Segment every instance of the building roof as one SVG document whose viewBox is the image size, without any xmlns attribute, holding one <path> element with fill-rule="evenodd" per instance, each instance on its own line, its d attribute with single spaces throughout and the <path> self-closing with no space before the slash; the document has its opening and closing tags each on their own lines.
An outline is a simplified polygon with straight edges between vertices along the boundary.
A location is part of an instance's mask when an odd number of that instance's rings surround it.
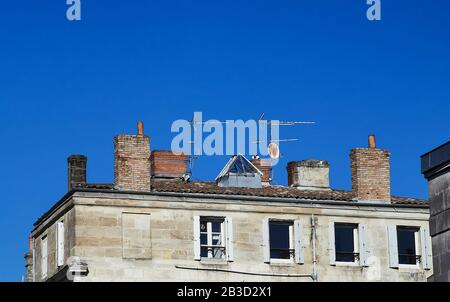
<svg viewBox="0 0 450 302">
<path fill-rule="evenodd" d="M 164 180 L 152 181 L 152 187 L 150 192 L 129 192 L 117 190 L 113 184 L 88 184 L 75 188 L 66 194 L 33 224 L 35 227 L 69 198 L 75 191 L 96 191 L 100 192 L 148 194 L 157 193 L 168 193 L 218 195 L 240 196 L 255 197 L 280 198 L 317 201 L 330 201 L 353 202 L 357 201 L 355 195 L 352 191 L 344 190 L 331 190 L 327 191 L 311 190 L 300 190 L 296 188 L 283 186 L 271 186 L 259 188 L 227 187 L 221 187 L 213 182 L 204 182 L 200 181 L 188 182 L 183 182 L 180 180 L 174 180 L 170 181 Z M 429 201 L 414 198 L 391 196 L 391 204 L 395 205 L 414 206 L 429 206 Z"/>
<path fill-rule="evenodd" d="M 211 182 L 186 182 L 164 181 L 155 181 L 152 185 L 152 192 L 194 193 L 199 194 L 235 195 L 262 197 L 285 198 L 290 198 L 306 200 L 322 200 L 345 201 L 355 201 L 356 199 L 355 195 L 352 191 L 340 190 L 321 191 L 317 190 L 300 190 L 296 188 L 283 186 L 271 186 L 260 188 L 247 188 L 225 187 L 220 187 Z M 428 201 L 419 199 L 391 196 L 391 203 L 396 204 L 405 204 L 428 205 Z"/>
</svg>

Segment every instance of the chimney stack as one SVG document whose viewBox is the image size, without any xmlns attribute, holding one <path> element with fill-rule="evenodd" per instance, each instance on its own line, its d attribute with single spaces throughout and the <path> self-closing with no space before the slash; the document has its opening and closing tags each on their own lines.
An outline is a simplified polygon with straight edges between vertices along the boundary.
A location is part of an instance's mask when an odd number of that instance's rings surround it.
<svg viewBox="0 0 450 302">
<path fill-rule="evenodd" d="M 75 188 L 82 186 L 86 184 L 86 176 L 87 158 L 83 155 L 72 155 L 67 158 L 68 164 L 68 190 L 70 191 Z"/>
<path fill-rule="evenodd" d="M 114 168 L 115 184 L 120 190 L 131 191 L 139 191 L 143 192 L 150 191 L 150 138 L 144 135 L 144 126 L 142 122 L 138 122 L 137 135 L 117 135 L 114 139 Z"/>
<path fill-rule="evenodd" d="M 291 187 L 295 187 L 299 189 L 306 190 L 330 190 L 329 175 L 329 165 L 328 161 L 322 160 L 305 160 L 303 161 L 289 162 L 287 166 L 288 180 L 288 185 Z"/>
<path fill-rule="evenodd" d="M 381 201 L 390 202 L 391 198 L 390 185 L 390 154 L 388 150 L 382 150 L 377 148 L 374 134 L 368 137 L 368 148 L 358 148 L 352 149 L 350 153 L 352 182 L 352 189 L 359 201 Z"/>
<path fill-rule="evenodd" d="M 156 150 L 151 152 L 150 160 L 151 164 L 151 177 L 157 180 L 164 180 L 179 179 L 183 177 L 187 174 L 187 157 L 183 154 L 176 154 L 169 150 Z"/>
<path fill-rule="evenodd" d="M 260 170 L 263 174 L 261 177 L 261 180 L 262 186 L 269 186 L 271 185 L 272 177 L 272 166 L 270 161 L 268 160 L 261 160 L 258 156 L 254 156 L 251 161 L 252 164 Z"/>
</svg>

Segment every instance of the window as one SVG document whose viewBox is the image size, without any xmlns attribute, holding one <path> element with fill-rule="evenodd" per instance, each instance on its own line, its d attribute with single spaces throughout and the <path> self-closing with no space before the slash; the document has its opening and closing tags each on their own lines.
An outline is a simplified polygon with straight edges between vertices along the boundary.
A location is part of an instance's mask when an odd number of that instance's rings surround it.
<svg viewBox="0 0 450 302">
<path fill-rule="evenodd" d="M 46 278 L 47 277 L 48 269 L 48 250 L 47 237 L 46 235 L 42 237 L 41 242 L 41 266 L 42 278 Z"/>
<path fill-rule="evenodd" d="M 336 223 L 334 232 L 335 232 L 335 257 L 336 262 L 355 262 L 359 260 L 358 244 L 357 235 L 358 225 L 354 224 Z"/>
<path fill-rule="evenodd" d="M 264 262 L 269 264 L 273 262 L 294 262 L 298 264 L 304 264 L 304 250 L 305 248 L 303 238 L 303 226 L 301 220 L 288 221 L 278 220 L 276 219 L 264 218 L 262 228 L 263 250 Z"/>
<path fill-rule="evenodd" d="M 397 226 L 397 237 L 398 259 L 398 263 L 406 265 L 415 265 L 421 262 L 421 256 L 417 254 L 418 246 L 418 241 L 419 235 L 418 237 L 419 228 L 411 227 L 405 227 Z"/>
<path fill-rule="evenodd" d="M 64 265 L 64 223 L 65 222 L 61 221 L 57 223 L 56 241 L 57 243 L 57 266 L 60 267 Z"/>
<path fill-rule="evenodd" d="M 224 259 L 226 250 L 225 243 L 225 232 L 224 227 L 225 223 L 223 218 L 201 218 L 200 225 L 200 236 L 201 254 L 201 258 L 207 258 Z"/>
<path fill-rule="evenodd" d="M 294 242 L 294 225 L 292 221 L 270 221 L 269 224 L 270 255 L 270 259 L 287 259 L 293 260 L 295 255 Z"/>
</svg>

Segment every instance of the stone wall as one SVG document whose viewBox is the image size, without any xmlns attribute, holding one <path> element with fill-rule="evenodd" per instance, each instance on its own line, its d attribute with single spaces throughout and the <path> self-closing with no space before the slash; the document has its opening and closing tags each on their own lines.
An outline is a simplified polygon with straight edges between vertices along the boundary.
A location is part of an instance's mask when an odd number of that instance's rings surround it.
<svg viewBox="0 0 450 302">
<path fill-rule="evenodd" d="M 331 205 L 316 205 L 308 203 L 293 204 L 259 201 L 240 201 L 200 198 L 79 192 L 73 198 L 75 221 L 75 243 L 70 254 L 80 257 L 88 263 L 89 271 L 87 276 L 76 277 L 75 281 L 306 281 L 311 282 L 311 277 L 290 277 L 247 275 L 230 272 L 217 272 L 194 270 L 195 268 L 206 269 L 218 268 L 231 271 L 259 273 L 264 274 L 312 274 L 312 241 L 311 214 L 315 215 L 317 223 L 316 235 L 317 253 L 317 269 L 319 281 L 424 281 L 432 274 L 432 270 L 424 270 L 420 268 L 407 268 L 393 269 L 389 267 L 386 226 L 391 224 L 423 227 L 428 225 L 428 209 Z M 300 220 L 304 227 L 303 239 L 305 250 L 304 264 L 285 263 L 271 264 L 264 263 L 262 243 L 262 222 L 264 218 Z M 194 260 L 193 221 L 195 215 L 233 217 L 234 251 L 234 262 L 209 262 Z M 328 228 L 329 222 L 363 223 L 367 225 L 371 263 L 369 267 L 347 265 L 341 266 L 329 265 Z M 131 224 L 138 228 L 134 235 L 130 231 Z M 49 267 L 54 267 L 54 257 L 52 252 Z M 46 232 L 53 238 L 52 225 Z M 135 245 L 130 251 L 130 237 Z M 192 269 L 183 269 L 174 267 L 179 266 Z"/>
</svg>

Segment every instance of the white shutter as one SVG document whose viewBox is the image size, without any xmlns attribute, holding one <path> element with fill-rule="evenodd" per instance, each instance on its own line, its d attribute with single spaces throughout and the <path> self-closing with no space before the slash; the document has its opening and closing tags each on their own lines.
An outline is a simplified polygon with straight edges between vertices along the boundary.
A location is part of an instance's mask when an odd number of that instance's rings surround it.
<svg viewBox="0 0 450 302">
<path fill-rule="evenodd" d="M 304 256 L 303 235 L 303 226 L 300 220 L 296 220 L 295 222 L 294 220 L 294 230 L 295 250 L 295 262 L 299 264 L 303 264 L 304 262 Z"/>
<path fill-rule="evenodd" d="M 335 241 L 335 227 L 334 222 L 330 222 L 329 225 L 328 231 L 329 243 L 329 259 L 330 265 L 334 265 L 336 264 L 336 260 Z"/>
<path fill-rule="evenodd" d="M 360 265 L 364 267 L 370 266 L 368 264 L 369 252 L 368 248 L 367 231 L 367 225 L 363 224 L 359 224 L 358 227 L 359 247 L 360 260 Z"/>
<path fill-rule="evenodd" d="M 234 241 L 233 236 L 233 232 L 232 217 L 227 217 L 225 221 L 226 223 L 226 250 L 227 260 L 230 261 L 234 261 L 234 256 L 233 245 Z"/>
<path fill-rule="evenodd" d="M 194 239 L 193 237 L 194 243 L 194 259 L 197 260 L 201 260 L 201 256 L 200 241 L 200 216 L 194 216 L 194 221 L 193 225 L 194 229 L 193 228 Z"/>
<path fill-rule="evenodd" d="M 48 251 L 47 240 L 47 236 L 46 236 L 42 238 L 41 245 L 41 270 L 42 276 L 43 278 L 47 277 L 48 267 Z"/>
<path fill-rule="evenodd" d="M 263 246 L 264 262 L 266 263 L 270 263 L 270 247 L 269 222 L 269 218 L 268 220 L 267 218 L 263 220 L 263 224 L 262 228 L 263 232 Z"/>
<path fill-rule="evenodd" d="M 64 264 L 64 222 L 58 222 L 57 225 L 57 263 L 58 267 L 63 266 Z"/>
<path fill-rule="evenodd" d="M 427 228 L 425 227 L 421 227 L 420 230 L 420 236 L 421 248 L 422 252 L 421 256 L 423 268 L 427 270 L 431 269 L 430 260 L 431 255 L 431 251 L 429 243 L 429 232 Z"/>
<path fill-rule="evenodd" d="M 388 239 L 389 259 L 389 264 L 391 268 L 397 268 L 399 267 L 398 254 L 397 233 L 397 228 L 395 225 L 391 225 L 387 227 L 388 233 Z"/>
</svg>

